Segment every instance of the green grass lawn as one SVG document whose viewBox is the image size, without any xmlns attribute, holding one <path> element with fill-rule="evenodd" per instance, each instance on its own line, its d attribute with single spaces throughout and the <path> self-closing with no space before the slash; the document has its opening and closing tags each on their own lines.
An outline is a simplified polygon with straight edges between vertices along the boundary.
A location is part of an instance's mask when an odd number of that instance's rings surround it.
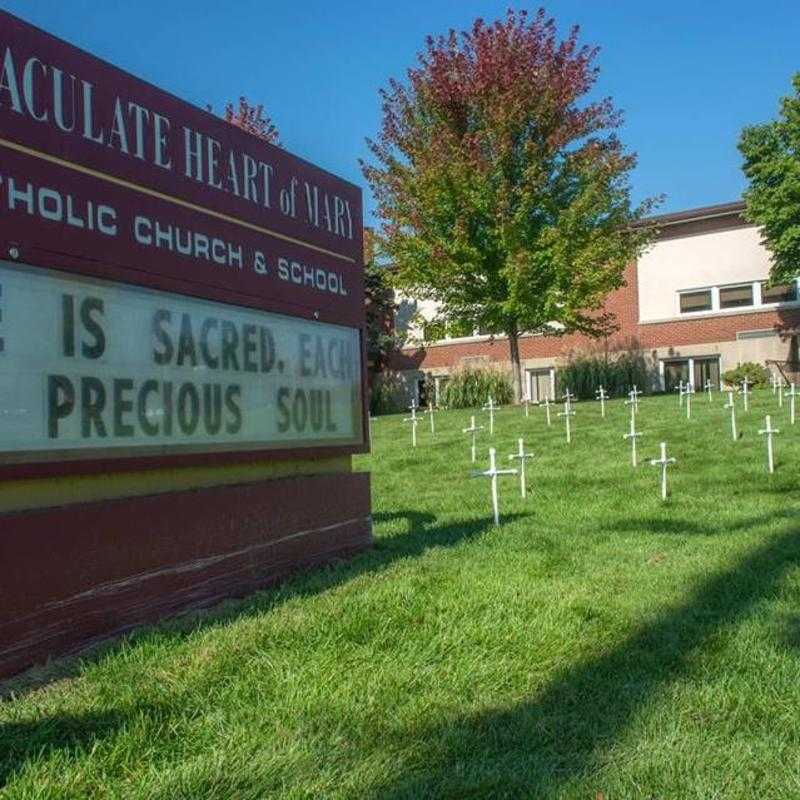
<svg viewBox="0 0 800 800">
<path fill-rule="evenodd" d="M 543 410 L 502 409 L 492 441 L 505 465 L 519 435 L 537 456 L 528 466 L 530 496 L 522 501 L 515 478 L 502 479 L 500 528 L 490 525 L 489 481 L 469 479 L 468 412 L 439 413 L 435 438 L 422 423 L 416 452 L 400 416 L 374 422 L 374 454 L 356 459 L 358 468 L 372 471 L 376 548 L 351 562 L 303 576 L 223 609 L 145 630 L 76 664 L 62 665 L 63 678 L 26 687 L 0 705 L 0 797 L 11 798 L 220 798 L 670 798 L 799 798 L 800 790 L 800 423 L 793 429 L 770 391 L 758 392 L 747 415 L 738 404 L 741 440 L 733 443 L 722 395 L 694 397 L 692 421 L 684 421 L 676 396 L 642 400 L 639 418 L 641 456 L 654 458 L 663 439 L 679 462 L 670 469 L 671 499 L 660 502 L 657 468 L 630 465 L 627 407 L 614 400 L 602 421 L 597 403 L 578 403 L 572 445 L 566 445 L 562 420 L 547 429 Z M 766 474 L 764 440 L 755 434 L 769 411 L 778 428 L 775 475 Z M 481 467 L 490 440 L 480 439 Z"/>
</svg>

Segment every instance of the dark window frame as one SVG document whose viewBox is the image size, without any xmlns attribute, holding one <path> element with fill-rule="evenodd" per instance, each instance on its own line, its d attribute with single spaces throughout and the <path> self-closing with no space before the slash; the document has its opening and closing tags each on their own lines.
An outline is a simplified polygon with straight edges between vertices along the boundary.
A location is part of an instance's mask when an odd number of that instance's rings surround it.
<svg viewBox="0 0 800 800">
<path fill-rule="evenodd" d="M 761 293 L 761 301 L 762 305 L 777 305 L 783 303 L 788 303 L 797 302 L 798 298 L 798 289 L 796 280 L 786 284 L 777 284 L 771 287 L 768 286 L 768 281 L 760 281 Z M 791 297 L 774 300 L 768 300 L 765 296 L 767 292 L 779 290 L 784 288 L 791 289 Z"/>
<path fill-rule="evenodd" d="M 679 293 L 679 312 L 682 314 L 688 314 L 701 312 L 705 312 L 713 310 L 713 294 L 711 289 L 703 289 L 701 290 L 683 291 Z M 695 308 L 684 309 L 683 304 L 684 297 L 699 296 L 701 295 L 707 295 L 708 299 L 706 306 Z"/>
<path fill-rule="evenodd" d="M 735 308 L 747 308 L 755 306 L 755 295 L 752 282 L 728 285 L 719 287 L 719 310 L 725 310 Z M 739 290 L 747 290 L 749 293 L 749 300 L 745 301 L 738 300 L 728 301 L 724 301 L 724 293 Z"/>
</svg>

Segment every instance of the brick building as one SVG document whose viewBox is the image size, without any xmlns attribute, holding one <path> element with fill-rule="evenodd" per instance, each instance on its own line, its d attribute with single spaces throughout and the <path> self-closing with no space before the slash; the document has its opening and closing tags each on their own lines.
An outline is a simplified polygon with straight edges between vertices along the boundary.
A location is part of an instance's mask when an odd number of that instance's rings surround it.
<svg viewBox="0 0 800 800">
<path fill-rule="evenodd" d="M 533 401 L 555 395 L 558 371 L 571 351 L 637 349 L 644 357 L 651 375 L 650 391 L 671 390 L 682 378 L 702 387 L 707 379 L 717 384 L 723 372 L 749 360 L 783 371 L 795 369 L 800 311 L 797 280 L 785 286 L 767 286 L 771 258 L 756 227 L 744 220 L 742 201 L 657 216 L 649 220 L 659 231 L 657 240 L 638 261 L 626 268 L 625 285 L 608 296 L 605 308 L 616 316 L 618 331 L 601 341 L 578 335 L 550 336 L 530 335 L 520 338 L 520 350 L 526 390 Z M 397 354 L 394 364 L 410 397 L 419 396 L 427 379 L 434 384 L 437 394 L 450 372 L 465 364 L 491 364 L 510 366 L 508 342 L 503 336 L 472 335 L 424 342 L 425 320 L 435 316 L 434 305 L 401 299 L 396 324 L 407 331 L 409 345 Z"/>
</svg>

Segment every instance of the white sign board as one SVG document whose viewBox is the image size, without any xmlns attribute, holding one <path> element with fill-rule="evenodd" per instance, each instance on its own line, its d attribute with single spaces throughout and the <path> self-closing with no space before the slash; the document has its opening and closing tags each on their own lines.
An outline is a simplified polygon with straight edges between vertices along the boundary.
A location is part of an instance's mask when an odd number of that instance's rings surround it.
<svg viewBox="0 0 800 800">
<path fill-rule="evenodd" d="M 84 451 L 113 455 L 346 445 L 362 442 L 361 354 L 358 330 L 176 295 L 0 262 L 0 459 L 7 461 L 52 459 L 65 450 L 74 458 Z"/>
</svg>

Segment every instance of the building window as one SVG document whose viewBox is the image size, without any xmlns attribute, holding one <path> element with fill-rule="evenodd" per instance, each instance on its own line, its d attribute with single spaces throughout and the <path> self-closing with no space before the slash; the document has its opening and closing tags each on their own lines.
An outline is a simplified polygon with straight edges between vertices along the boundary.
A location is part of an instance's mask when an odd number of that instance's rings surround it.
<svg viewBox="0 0 800 800">
<path fill-rule="evenodd" d="M 708 380 L 715 389 L 719 387 L 720 379 L 720 356 L 699 356 L 679 359 L 670 359 L 662 361 L 660 366 L 664 391 L 670 392 L 678 388 L 682 384 L 692 383 L 697 392 L 703 391 Z"/>
<path fill-rule="evenodd" d="M 753 297 L 753 288 L 752 284 L 744 284 L 744 285 L 724 287 L 720 288 L 719 295 L 720 308 L 723 309 L 748 306 L 752 306 L 754 302 Z"/>
<path fill-rule="evenodd" d="M 687 313 L 711 310 L 712 306 L 712 293 L 710 289 L 708 290 L 680 293 L 680 313 Z"/>
<path fill-rule="evenodd" d="M 788 284 L 777 284 L 772 286 L 768 286 L 768 282 L 765 281 L 761 283 L 761 289 L 762 303 L 767 304 L 773 303 L 796 302 L 797 298 L 797 286 L 795 282 Z"/>
</svg>

